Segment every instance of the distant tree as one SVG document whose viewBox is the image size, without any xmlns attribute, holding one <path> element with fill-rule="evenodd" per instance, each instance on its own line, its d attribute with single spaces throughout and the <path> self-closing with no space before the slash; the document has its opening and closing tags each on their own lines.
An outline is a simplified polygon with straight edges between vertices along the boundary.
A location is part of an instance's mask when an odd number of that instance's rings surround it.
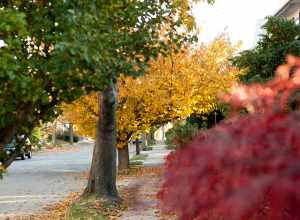
<svg viewBox="0 0 300 220">
<path fill-rule="evenodd" d="M 277 66 L 283 63 L 287 54 L 295 55 L 300 56 L 300 27 L 294 20 L 290 20 L 280 17 L 268 17 L 266 23 L 262 26 L 263 30 L 263 34 L 259 37 L 261 38 L 253 49 L 247 50 L 242 52 L 237 56 L 233 59 L 233 63 L 238 67 L 244 70 L 244 75 L 240 78 L 245 82 L 253 82 L 257 81 L 260 82 L 272 79 L 274 76 L 274 72 Z"/>
<path fill-rule="evenodd" d="M 222 110 L 218 109 L 216 109 L 213 111 L 208 113 L 196 114 L 194 113 L 192 114 L 186 119 L 188 123 L 193 124 L 191 125 L 196 125 L 199 129 L 202 128 L 202 129 L 211 128 L 216 125 L 225 118 L 226 112 L 224 112 L 223 108 Z"/>
</svg>

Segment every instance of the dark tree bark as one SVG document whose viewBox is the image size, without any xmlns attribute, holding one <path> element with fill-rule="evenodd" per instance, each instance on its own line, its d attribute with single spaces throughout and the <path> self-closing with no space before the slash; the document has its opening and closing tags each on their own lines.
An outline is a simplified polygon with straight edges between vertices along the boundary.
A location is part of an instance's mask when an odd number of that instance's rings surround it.
<svg viewBox="0 0 300 220">
<path fill-rule="evenodd" d="M 162 128 L 162 142 L 165 143 L 165 125 L 163 125 Z"/>
<path fill-rule="evenodd" d="M 129 155 L 128 144 L 126 144 L 122 149 L 118 149 L 118 169 L 121 171 L 130 169 L 129 168 Z"/>
<path fill-rule="evenodd" d="M 1 164 L 4 168 L 8 168 L 13 162 L 17 156 L 19 150 L 16 149 L 16 151 L 10 155 L 6 155 L 5 150 L 4 152 L 5 145 L 10 143 L 12 141 L 13 137 L 17 135 L 17 131 L 21 128 L 23 123 L 27 122 L 29 116 L 32 111 L 33 107 L 32 104 L 30 104 L 26 106 L 25 105 L 23 109 L 22 107 L 21 113 L 20 111 L 16 120 L 13 124 L 0 129 L 0 160 Z"/>
<path fill-rule="evenodd" d="M 17 127 L 15 126 L 11 126 L 4 128 L 0 130 L 0 151 L 3 151 L 4 150 L 4 146 L 10 142 L 11 140 L 12 139 Z"/>
<path fill-rule="evenodd" d="M 55 121 L 53 125 L 52 139 L 52 143 L 54 147 L 56 144 L 56 136 L 57 122 Z"/>
<path fill-rule="evenodd" d="M 14 137 L 18 135 L 25 135 L 29 136 L 41 118 L 41 117 L 38 116 L 32 117 L 33 112 L 35 111 L 34 108 L 34 104 L 32 103 L 28 103 L 22 106 L 19 106 L 20 111 L 19 111 L 15 121 L 12 124 L 2 128 L 0 128 L 0 161 L 5 168 L 9 167 L 12 163 L 18 154 L 20 150 L 20 149 L 17 148 L 15 152 L 12 154 L 8 156 L 4 151 L 4 149 L 5 145 L 10 143 L 13 138 Z M 41 108 L 40 110 L 40 114 L 38 115 L 42 116 L 52 107 L 57 106 L 58 102 L 56 98 L 57 96 L 54 94 L 52 94 L 53 100 L 56 100 Z M 22 131 L 22 126 L 24 126 L 25 124 L 27 128 L 27 132 Z M 24 134 L 27 133 L 26 135 Z"/>
<path fill-rule="evenodd" d="M 9 157 L 9 158 L 1 162 L 1 166 L 5 169 L 7 169 L 13 162 L 17 157 L 20 151 L 19 150 L 15 150 Z"/>
<path fill-rule="evenodd" d="M 136 149 L 136 155 L 140 155 L 140 147 L 139 140 L 137 137 L 135 141 Z"/>
<path fill-rule="evenodd" d="M 72 146 L 74 142 L 74 136 L 73 132 L 74 134 L 73 129 L 73 123 L 70 123 L 69 126 L 69 132 L 70 142 Z"/>
<path fill-rule="evenodd" d="M 97 134 L 90 174 L 88 184 L 85 193 L 87 195 L 95 194 L 98 198 L 102 198 L 111 202 L 120 202 L 116 185 L 116 118 L 116 111 L 117 97 L 115 84 L 111 83 L 111 84 L 107 86 L 99 97 L 100 108 L 99 119 L 97 123 Z"/>
<path fill-rule="evenodd" d="M 15 134 L 16 134 L 18 130 L 22 125 L 22 123 L 26 122 L 26 121 L 28 117 L 32 111 L 33 107 L 31 103 L 30 105 L 28 105 L 23 107 L 21 112 L 19 112 L 18 116 L 15 123 L 6 127 L 2 128 L 0 128 L 0 153 L 3 152 L 4 148 L 4 146 L 10 142 Z"/>
</svg>

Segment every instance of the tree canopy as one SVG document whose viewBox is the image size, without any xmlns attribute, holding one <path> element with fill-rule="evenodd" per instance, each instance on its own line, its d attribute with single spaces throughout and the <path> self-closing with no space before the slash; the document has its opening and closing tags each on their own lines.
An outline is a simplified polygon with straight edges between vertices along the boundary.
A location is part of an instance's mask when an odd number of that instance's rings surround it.
<svg viewBox="0 0 300 220">
<path fill-rule="evenodd" d="M 176 120 L 184 119 L 193 113 L 197 114 L 208 113 L 217 108 L 218 102 L 217 98 L 219 94 L 224 92 L 232 86 L 237 80 L 239 73 L 238 69 L 230 65 L 228 60 L 233 57 L 237 47 L 232 45 L 226 36 L 222 35 L 209 44 L 200 46 L 191 50 L 187 48 L 178 53 L 174 53 L 166 57 L 161 56 L 156 60 L 152 60 L 148 71 L 143 77 L 135 78 L 122 76 L 119 80 L 118 87 L 117 131 L 118 147 L 122 148 L 127 142 L 131 135 L 143 132 L 148 133 L 153 126 L 158 125 L 162 125 L 168 122 Z M 92 94 L 83 97 L 72 103 L 63 105 L 64 116 L 75 124 L 81 134 L 95 137 L 95 123 L 97 119 L 98 111 L 98 107 L 97 94 Z"/>
<path fill-rule="evenodd" d="M 240 68 L 244 69 L 245 71 L 244 75 L 240 78 L 245 82 L 262 81 L 268 80 L 274 77 L 274 73 L 277 66 L 283 63 L 287 54 L 295 55 L 300 56 L 300 26 L 296 24 L 295 20 L 290 20 L 280 17 L 269 17 L 266 22 L 263 26 L 263 33 L 260 38 L 255 47 L 252 49 L 241 52 L 238 56 L 233 59 L 234 64 Z"/>
<path fill-rule="evenodd" d="M 63 102 L 70 102 L 89 92 L 102 90 L 104 86 L 114 80 L 121 74 L 136 76 L 143 74 L 150 58 L 155 57 L 160 53 L 166 54 L 171 44 L 179 45 L 188 40 L 193 39 L 191 35 L 183 31 L 189 25 L 186 20 L 190 7 L 187 6 L 188 1 L 171 1 L 167 0 L 157 1 L 126 1 L 122 0 L 106 1 L 65 1 L 55 0 L 45 1 L 5 0 L 0 3 L 0 14 L 1 18 L 0 25 L 0 39 L 4 41 L 5 46 L 0 48 L 0 75 L 0 155 L 3 160 L 3 146 L 10 141 L 13 135 L 30 133 L 36 124 L 49 121 L 56 117 L 59 113 L 58 105 Z"/>
</svg>

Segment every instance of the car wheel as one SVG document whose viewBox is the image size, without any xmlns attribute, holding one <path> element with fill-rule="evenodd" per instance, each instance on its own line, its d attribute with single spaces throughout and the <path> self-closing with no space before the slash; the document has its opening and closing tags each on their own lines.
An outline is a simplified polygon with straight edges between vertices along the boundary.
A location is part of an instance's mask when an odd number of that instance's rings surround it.
<svg viewBox="0 0 300 220">
<path fill-rule="evenodd" d="M 28 159 L 32 158 L 32 152 L 30 150 L 27 154 Z"/>
<path fill-rule="evenodd" d="M 22 153 L 21 155 L 21 159 L 24 160 L 26 159 L 26 157 L 25 153 Z"/>
</svg>

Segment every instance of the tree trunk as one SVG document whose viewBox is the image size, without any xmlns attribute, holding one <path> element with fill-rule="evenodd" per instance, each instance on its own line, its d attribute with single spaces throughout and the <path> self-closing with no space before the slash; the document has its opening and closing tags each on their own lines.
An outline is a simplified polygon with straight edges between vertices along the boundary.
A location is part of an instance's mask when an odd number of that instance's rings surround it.
<svg viewBox="0 0 300 220">
<path fill-rule="evenodd" d="M 154 137 L 155 130 L 152 130 L 150 134 L 150 136 L 151 140 L 155 141 L 155 135 Z"/>
<path fill-rule="evenodd" d="M 165 143 L 165 125 L 163 125 L 162 128 L 162 143 Z"/>
<path fill-rule="evenodd" d="M 56 146 L 56 135 L 57 121 L 55 121 L 53 125 L 52 138 L 52 142 L 53 146 Z"/>
<path fill-rule="evenodd" d="M 5 145 L 10 143 L 15 135 L 17 134 L 17 132 L 20 128 L 24 122 L 27 122 L 28 118 L 32 111 L 33 106 L 30 104 L 22 107 L 19 109 L 23 109 L 18 114 L 18 116 L 15 122 L 15 123 L 12 124 L 2 128 L 0 128 L 0 165 L 1 165 L 6 168 L 10 166 L 15 159 L 17 155 L 13 154 L 7 157 L 6 153 L 5 152 Z"/>
<path fill-rule="evenodd" d="M 137 137 L 135 141 L 136 149 L 136 155 L 140 155 L 140 147 L 139 140 Z"/>
<path fill-rule="evenodd" d="M 30 114 L 31 114 L 33 106 L 31 105 L 33 104 L 29 104 L 29 105 L 21 107 L 19 108 L 23 110 L 17 114 L 19 115 L 14 123 L 14 124 L 8 126 L 3 128 L 0 128 L 0 154 L 4 152 L 4 146 L 10 142 L 15 134 L 16 134 L 18 130 L 22 125 L 25 122 L 27 122 L 27 119 Z"/>
<path fill-rule="evenodd" d="M 147 137 L 147 146 L 153 145 L 155 141 L 154 136 L 154 132 L 155 130 L 151 128 L 150 132 L 147 136 L 146 139 Z"/>
<path fill-rule="evenodd" d="M 73 125 L 71 122 L 69 125 L 69 130 L 70 144 L 73 145 L 74 141 L 74 135 L 73 132 L 74 134 L 73 129 Z"/>
<path fill-rule="evenodd" d="M 95 146 L 94 150 L 93 157 L 88 184 L 85 193 L 87 195 L 95 194 L 98 198 L 102 198 L 111 202 L 120 202 L 116 185 L 116 118 L 116 108 L 117 98 L 116 89 L 115 85 L 112 83 L 103 90 L 102 95 L 103 96 L 99 95 L 100 111 L 99 119 L 97 123 L 97 133 Z"/>
<path fill-rule="evenodd" d="M 128 144 L 126 144 L 122 149 L 118 149 L 118 169 L 121 171 L 130 169 L 129 168 L 129 155 Z"/>
<path fill-rule="evenodd" d="M 146 148 L 147 147 L 149 146 L 148 141 L 149 138 L 147 133 L 146 132 L 144 139 Z"/>
</svg>

